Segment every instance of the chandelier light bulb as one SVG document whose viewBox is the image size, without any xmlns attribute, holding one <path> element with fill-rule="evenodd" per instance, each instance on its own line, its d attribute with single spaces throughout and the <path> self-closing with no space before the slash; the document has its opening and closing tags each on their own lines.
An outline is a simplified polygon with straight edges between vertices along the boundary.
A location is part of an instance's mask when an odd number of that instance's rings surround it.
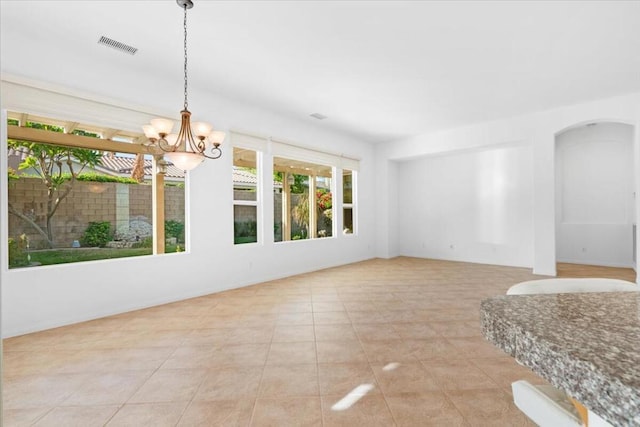
<svg viewBox="0 0 640 427">
<path fill-rule="evenodd" d="M 203 122 L 194 122 L 192 125 L 192 129 L 194 134 L 200 139 L 205 139 L 210 132 L 211 134 L 212 127 L 210 124 Z"/>
<path fill-rule="evenodd" d="M 170 134 L 174 126 L 174 122 L 169 119 L 158 118 L 150 120 L 150 122 L 153 127 L 160 136 Z"/>
</svg>

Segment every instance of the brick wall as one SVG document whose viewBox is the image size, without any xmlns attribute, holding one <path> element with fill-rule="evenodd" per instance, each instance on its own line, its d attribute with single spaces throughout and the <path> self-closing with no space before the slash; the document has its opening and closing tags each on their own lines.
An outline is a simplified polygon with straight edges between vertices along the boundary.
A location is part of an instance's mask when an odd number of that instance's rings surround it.
<svg viewBox="0 0 640 427">
<path fill-rule="evenodd" d="M 112 230 L 116 230 L 116 186 L 126 185 L 129 192 L 129 218 L 144 217 L 150 224 L 152 217 L 152 186 L 147 185 L 87 182 L 76 182 L 72 191 L 66 199 L 62 201 L 52 220 L 55 246 L 60 247 L 70 247 L 74 240 L 79 240 L 90 221 L 109 221 L 112 225 Z M 44 229 L 46 218 L 47 189 L 39 178 L 23 178 L 9 182 L 8 201 L 15 209 L 31 218 Z M 184 189 L 177 187 L 165 187 L 165 219 L 184 222 Z M 32 248 L 46 247 L 46 240 L 28 223 L 14 215 L 9 214 L 9 237 L 16 237 L 24 233 L 28 236 Z"/>
</svg>

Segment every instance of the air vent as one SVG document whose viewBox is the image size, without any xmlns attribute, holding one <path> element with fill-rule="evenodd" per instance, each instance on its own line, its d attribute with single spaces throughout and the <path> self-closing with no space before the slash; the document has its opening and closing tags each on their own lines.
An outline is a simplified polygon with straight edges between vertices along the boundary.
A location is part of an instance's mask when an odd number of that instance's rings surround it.
<svg viewBox="0 0 640 427">
<path fill-rule="evenodd" d="M 312 113 L 314 114 L 310 114 L 310 118 L 311 117 L 315 118 L 319 120 L 323 120 L 327 118 L 328 117 L 319 113 Z"/>
<path fill-rule="evenodd" d="M 133 55 L 137 52 L 138 49 L 129 45 L 117 41 L 102 35 L 98 42 L 100 44 L 110 47 L 119 51 Z"/>
</svg>

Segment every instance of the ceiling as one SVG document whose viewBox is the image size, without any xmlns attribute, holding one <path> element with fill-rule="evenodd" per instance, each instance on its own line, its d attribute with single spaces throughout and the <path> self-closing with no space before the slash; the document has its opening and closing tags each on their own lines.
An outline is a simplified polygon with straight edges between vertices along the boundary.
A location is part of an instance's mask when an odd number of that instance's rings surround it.
<svg viewBox="0 0 640 427">
<path fill-rule="evenodd" d="M 317 124 L 373 143 L 386 142 L 413 135 L 572 104 L 640 90 L 640 1 L 542 2 L 258 1 L 194 1 L 195 7 L 189 11 L 189 100 L 206 95 L 264 108 L 292 118 Z M 142 106 L 153 91 L 180 102 L 182 91 L 182 13 L 174 1 L 1 1 L 1 72 L 31 78 L 120 99 L 136 98 Z M 132 57 L 96 43 L 102 35 L 139 48 L 138 53 Z M 321 121 L 308 116 L 315 112 L 329 117 Z"/>
</svg>

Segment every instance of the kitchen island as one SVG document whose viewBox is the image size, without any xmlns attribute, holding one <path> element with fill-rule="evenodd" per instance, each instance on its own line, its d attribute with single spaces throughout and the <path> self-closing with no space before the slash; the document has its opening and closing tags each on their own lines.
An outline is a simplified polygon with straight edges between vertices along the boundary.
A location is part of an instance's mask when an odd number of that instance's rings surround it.
<svg viewBox="0 0 640 427">
<path fill-rule="evenodd" d="M 630 426 L 640 426 L 640 292 L 610 292 L 606 293 L 583 293 L 499 296 L 484 300 L 481 304 L 481 321 L 483 334 L 491 342 L 558 388 L 613 425 Z"/>
</svg>

